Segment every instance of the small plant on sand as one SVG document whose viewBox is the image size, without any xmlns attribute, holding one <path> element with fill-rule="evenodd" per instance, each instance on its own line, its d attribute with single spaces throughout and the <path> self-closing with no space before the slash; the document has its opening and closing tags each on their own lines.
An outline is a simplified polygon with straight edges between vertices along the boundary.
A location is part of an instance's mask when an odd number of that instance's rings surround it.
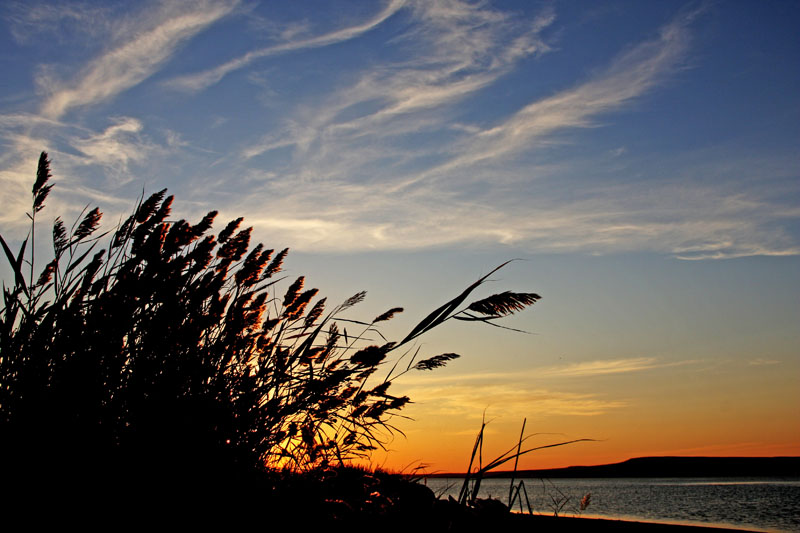
<svg viewBox="0 0 800 533">
<path fill-rule="evenodd" d="M 40 267 L 34 256 L 38 216 L 52 187 L 49 159 L 42 152 L 34 185 L 30 230 L 16 252 L 0 237 L 14 279 L 4 285 L 0 324 L 0 446 L 5 466 L 40 464 L 47 475 L 75 473 L 70 468 L 121 475 L 149 474 L 210 478 L 266 468 L 307 469 L 365 457 L 397 429 L 390 422 L 411 399 L 389 392 L 394 379 L 405 372 L 436 369 L 459 356 L 448 352 L 419 360 L 413 340 L 450 319 L 491 323 L 537 302 L 537 294 L 504 292 L 465 305 L 466 300 L 497 268 L 421 320 L 401 341 L 371 344 L 364 339 L 376 336 L 377 326 L 403 310 L 395 307 L 367 322 L 357 322 L 363 330 L 353 337 L 340 324 L 340 315 L 365 298 L 362 291 L 331 309 L 299 276 L 278 294 L 279 272 L 289 249 L 276 252 L 260 244 L 250 247 L 252 228 L 241 229 L 242 218 L 231 221 L 217 234 L 210 232 L 217 213 L 213 210 L 196 223 L 169 219 L 173 198 L 163 190 L 139 202 L 130 216 L 110 233 L 98 233 L 102 213 L 95 207 L 70 226 L 57 217 L 51 229 L 53 256 Z M 480 472 L 505 462 L 497 459 Z"/>
<path fill-rule="evenodd" d="M 592 495 L 590 491 L 589 493 L 585 494 L 580 501 L 579 510 L 581 512 L 585 511 L 589 506 L 591 503 L 591 497 Z"/>
<path fill-rule="evenodd" d="M 549 499 L 548 505 L 553 513 L 553 516 L 558 517 L 570 500 L 570 496 L 565 494 L 549 480 L 546 481 L 550 484 L 550 489 L 548 492 L 545 480 L 542 480 L 542 489 Z"/>
</svg>

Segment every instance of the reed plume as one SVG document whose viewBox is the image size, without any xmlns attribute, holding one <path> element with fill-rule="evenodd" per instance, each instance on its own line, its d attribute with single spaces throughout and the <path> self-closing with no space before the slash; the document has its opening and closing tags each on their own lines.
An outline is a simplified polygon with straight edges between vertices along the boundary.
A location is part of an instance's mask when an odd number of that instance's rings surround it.
<svg viewBox="0 0 800 533">
<path fill-rule="evenodd" d="M 505 292 L 465 305 L 466 298 L 505 263 L 421 320 L 400 342 L 371 343 L 376 327 L 404 310 L 395 306 L 368 323 L 341 316 L 366 296 L 361 291 L 330 310 L 315 288 L 305 288 L 305 277 L 294 279 L 281 298 L 275 294 L 288 248 L 276 253 L 260 244 L 251 247 L 252 228 L 241 229 L 242 217 L 230 221 L 215 235 L 211 233 L 218 211 L 207 212 L 197 223 L 169 219 L 174 199 L 165 189 L 139 200 L 129 217 L 111 232 L 106 247 L 102 249 L 101 212 L 98 207 L 83 213 L 70 228 L 58 217 L 51 230 L 54 256 L 34 276 L 36 220 L 52 187 L 49 158 L 42 152 L 32 192 L 31 229 L 15 254 L 1 235 L 0 242 L 14 277 L 4 288 L 0 322 L 0 453 L 6 465 L 23 458 L 26 465 L 46 457 L 65 470 L 70 464 L 95 465 L 98 474 L 110 464 L 130 472 L 210 476 L 243 469 L 288 468 L 300 470 L 365 458 L 396 430 L 391 421 L 411 399 L 388 391 L 394 379 L 407 372 L 434 370 L 459 357 L 449 352 L 416 361 L 421 348 L 408 346 L 420 336 L 450 319 L 491 322 L 536 303 L 538 294 Z M 376 373 L 387 365 L 392 367 L 381 379 Z"/>
</svg>

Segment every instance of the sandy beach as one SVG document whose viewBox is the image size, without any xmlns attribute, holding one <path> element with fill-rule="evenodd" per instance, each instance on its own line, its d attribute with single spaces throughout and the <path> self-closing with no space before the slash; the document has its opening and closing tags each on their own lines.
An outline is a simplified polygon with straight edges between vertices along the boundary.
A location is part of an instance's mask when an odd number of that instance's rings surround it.
<svg viewBox="0 0 800 533">
<path fill-rule="evenodd" d="M 583 531 L 587 532 L 624 531 L 640 531 L 654 533 L 713 533 L 755 531 L 759 530 L 734 528 L 719 526 L 703 526 L 678 523 L 666 523 L 579 517 L 559 517 L 540 515 L 524 515 L 515 513 L 508 518 L 509 522 L 523 528 L 534 527 L 539 531 Z"/>
</svg>

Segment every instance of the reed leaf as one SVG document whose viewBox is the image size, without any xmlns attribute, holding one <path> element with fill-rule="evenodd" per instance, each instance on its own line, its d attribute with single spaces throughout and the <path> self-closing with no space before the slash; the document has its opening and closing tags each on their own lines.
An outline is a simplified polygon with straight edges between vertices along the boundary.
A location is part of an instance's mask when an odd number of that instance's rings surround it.
<svg viewBox="0 0 800 533">
<path fill-rule="evenodd" d="M 471 293 L 495 272 L 507 265 L 512 261 L 507 261 L 495 268 L 472 284 L 458 296 L 438 308 L 427 316 L 419 323 L 412 330 L 405 338 L 398 343 L 398 347 L 414 339 L 428 331 L 436 327 L 451 317 L 453 313 Z"/>
<path fill-rule="evenodd" d="M 230 221 L 218 235 L 208 234 L 218 212 L 210 211 L 194 226 L 184 220 L 168 221 L 174 199 L 163 190 L 138 201 L 131 215 L 112 233 L 107 251 L 100 247 L 101 210 L 85 208 L 68 231 L 59 217 L 51 228 L 54 256 L 34 279 L 35 217 L 50 188 L 49 160 L 43 152 L 35 182 L 30 236 L 15 254 L 0 236 L 0 243 L 15 275 L 13 287 L 3 289 L 4 306 L 0 315 L 0 452 L 9 441 L 20 455 L 3 455 L 0 469 L 18 458 L 23 465 L 42 460 L 27 451 L 31 442 L 47 443 L 47 464 L 104 469 L 103 458 L 143 454 L 143 462 L 123 466 L 133 470 L 153 464 L 180 464 L 193 471 L 217 461 L 226 470 L 289 466 L 302 469 L 365 458 L 399 430 L 389 423 L 412 399 L 387 393 L 401 359 L 406 370 L 436 370 L 459 356 L 448 352 L 416 362 L 420 348 L 394 351 L 451 318 L 497 318 L 462 306 L 466 298 L 505 262 L 419 322 L 399 343 L 389 342 L 376 326 L 403 311 L 395 306 L 368 322 L 341 316 L 366 296 L 360 291 L 325 315 L 325 297 L 312 304 L 318 293 L 299 276 L 280 297 L 274 275 L 281 270 L 289 248 L 276 253 L 260 244 L 250 247 L 252 228 L 240 229 L 242 218 Z M 505 311 L 526 305 L 523 295 L 493 306 Z M 374 374 L 385 363 L 393 368 L 382 381 Z M 23 263 L 31 266 L 30 283 L 22 274 Z M 385 339 L 383 344 L 373 343 L 369 337 Z"/>
<path fill-rule="evenodd" d="M 27 245 L 28 240 L 26 237 L 21 246 L 18 254 L 16 257 L 0 234 L 0 242 L 15 276 L 15 283 L 17 288 L 22 290 L 26 294 L 28 294 L 28 288 L 22 272 L 22 263 L 24 256 L 25 249 Z"/>
</svg>

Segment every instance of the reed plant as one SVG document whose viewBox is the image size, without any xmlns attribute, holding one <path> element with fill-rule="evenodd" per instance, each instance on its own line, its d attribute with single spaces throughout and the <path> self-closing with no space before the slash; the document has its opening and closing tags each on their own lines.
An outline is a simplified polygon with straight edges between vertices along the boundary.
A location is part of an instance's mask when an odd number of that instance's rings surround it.
<svg viewBox="0 0 800 533">
<path fill-rule="evenodd" d="M 83 473 L 94 464 L 97 470 L 129 475 L 146 472 L 192 479 L 275 468 L 305 470 L 364 459 L 398 429 L 391 423 L 411 398 L 389 391 L 395 379 L 406 372 L 438 369 L 459 356 L 450 352 L 422 358 L 415 339 L 451 319 L 491 324 L 533 304 L 541 297 L 532 293 L 503 292 L 466 304 L 467 299 L 499 266 L 425 317 L 401 340 L 389 343 L 380 334 L 378 326 L 403 310 L 395 307 L 369 321 L 344 321 L 342 314 L 365 298 L 361 291 L 331 309 L 315 288 L 306 288 L 304 276 L 288 281 L 280 273 L 289 249 L 277 251 L 250 243 L 253 228 L 242 228 L 241 217 L 213 233 L 216 210 L 194 223 L 169 218 L 173 199 L 163 190 L 139 201 L 128 218 L 109 232 L 100 232 L 101 213 L 98 208 L 88 209 L 70 226 L 57 217 L 50 230 L 54 254 L 41 265 L 35 254 L 39 215 L 52 188 L 50 162 L 43 151 L 32 190 L 31 228 L 15 253 L 1 235 L 0 241 L 14 277 L 4 285 L 0 316 L 0 446 L 5 466 L 39 464 L 47 476 L 77 464 Z M 348 335 L 343 324 L 357 324 L 361 332 Z M 483 472 L 505 462 L 497 460 L 479 470 Z M 374 345 L 366 337 L 383 339 Z"/>
<path fill-rule="evenodd" d="M 483 462 L 483 447 L 487 423 L 484 412 L 483 419 L 473 447 L 458 499 L 458 504 L 474 507 L 480 502 L 479 496 L 482 480 L 491 472 L 513 460 L 514 466 L 511 472 L 507 509 L 512 510 L 515 504 L 519 505 L 520 511 L 525 512 L 521 502 L 524 496 L 528 513 L 533 514 L 524 481 L 516 479 L 520 456 L 539 450 L 567 445 L 580 442 L 589 442 L 595 440 L 588 438 L 573 439 L 531 447 L 523 447 L 524 443 L 530 439 L 543 434 L 539 433 L 525 435 L 525 427 L 528 420 L 524 418 L 518 441 L 515 445 L 485 464 Z M 556 515 L 567 501 L 564 501 L 559 508 L 554 511 Z"/>
</svg>

